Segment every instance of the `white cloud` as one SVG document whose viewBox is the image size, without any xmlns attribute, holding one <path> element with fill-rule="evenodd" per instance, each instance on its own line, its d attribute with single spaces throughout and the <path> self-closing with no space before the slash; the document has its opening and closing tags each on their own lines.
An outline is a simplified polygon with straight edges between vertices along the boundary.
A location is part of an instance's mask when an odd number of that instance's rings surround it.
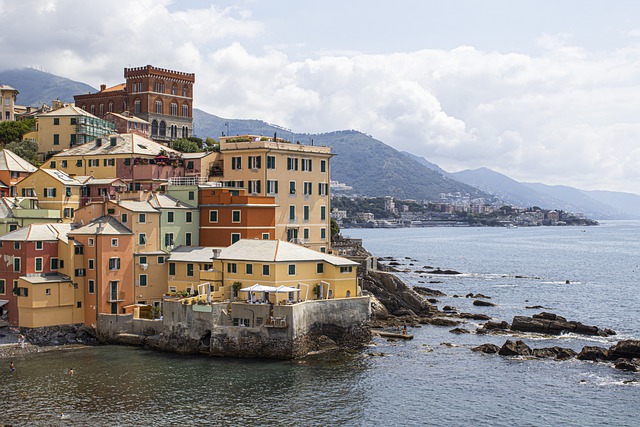
<svg viewBox="0 0 640 427">
<path fill-rule="evenodd" d="M 176 9 L 170 0 L 90 2 L 82 0 L 54 1 L 20 1 L 0 0 L 4 26 L 0 41 L 0 64 L 6 68 L 37 66 L 52 73 L 79 80 L 97 87 L 100 83 L 113 84 L 121 82 L 123 67 L 151 64 L 196 73 L 196 107 L 223 117 L 260 119 L 302 132 L 324 132 L 341 129 L 359 129 L 397 148 L 419 154 L 449 170 L 486 166 L 521 180 L 574 185 L 588 189 L 601 188 L 635 191 L 640 172 L 640 125 L 635 105 L 640 95 L 640 48 L 633 44 L 640 30 L 628 30 L 629 44 L 615 50 L 595 52 L 571 44 L 572 32 L 543 33 L 535 41 L 539 53 L 503 53 L 479 50 L 468 44 L 451 50 L 427 49 L 387 54 L 358 54 L 346 44 L 342 51 L 328 45 L 323 54 L 293 60 L 285 52 L 286 46 L 304 49 L 305 39 L 279 40 L 267 36 L 279 29 L 253 17 L 250 7 L 208 7 Z M 248 47 L 264 39 L 262 50 Z"/>
</svg>

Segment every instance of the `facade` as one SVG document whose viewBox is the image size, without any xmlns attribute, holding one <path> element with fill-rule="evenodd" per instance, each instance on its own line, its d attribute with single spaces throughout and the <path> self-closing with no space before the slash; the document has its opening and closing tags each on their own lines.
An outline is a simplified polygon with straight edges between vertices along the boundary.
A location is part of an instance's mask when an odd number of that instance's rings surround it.
<svg viewBox="0 0 640 427">
<path fill-rule="evenodd" d="M 248 195 L 244 189 L 205 187 L 200 187 L 199 198 L 200 221 L 199 226 L 200 244 L 204 246 L 224 247 L 232 244 L 241 239 L 274 239 L 276 234 L 275 218 L 277 206 L 273 197 L 264 196 Z"/>
<path fill-rule="evenodd" d="M 61 217 L 64 222 L 70 222 L 74 220 L 75 211 L 81 207 L 83 183 L 76 179 L 61 171 L 53 169 L 40 169 L 19 182 L 16 187 L 19 196 L 37 198 L 39 208 L 54 210 L 59 212 Z"/>
<path fill-rule="evenodd" d="M 39 202 L 37 199 L 28 197 L 15 197 L 10 197 L 0 198 L 0 236 L 7 233 L 32 224 L 58 223 L 63 221 L 59 210 L 39 208 Z"/>
<path fill-rule="evenodd" d="M 15 105 L 19 92 L 11 86 L 0 84 L 0 99 L 1 103 L 0 108 L 0 121 L 15 121 Z"/>
<path fill-rule="evenodd" d="M 11 232 L 0 237 L 0 246 L 3 262 L 0 262 L 0 300 L 2 311 L 6 313 L 6 317 L 9 323 L 13 326 L 48 323 L 58 321 L 57 314 L 41 312 L 44 318 L 36 321 L 33 309 L 39 307 L 44 308 L 57 306 L 58 300 L 50 294 L 52 298 L 42 302 L 39 294 L 34 296 L 33 283 L 43 283 L 53 277 L 62 281 L 62 277 L 57 277 L 60 272 L 59 253 L 59 242 L 66 246 L 67 242 L 66 234 L 72 227 L 68 224 L 34 224 Z M 27 315 L 26 324 L 22 323 L 19 314 L 19 308 L 27 308 L 31 314 Z M 34 280 L 25 280 L 28 276 Z M 74 294 L 74 299 L 79 296 Z"/>
<path fill-rule="evenodd" d="M 330 217 L 329 212 L 330 200 L 329 187 L 331 148 L 290 143 L 281 139 L 251 135 L 245 135 L 236 137 L 221 137 L 220 144 L 224 171 L 222 181 L 224 186 L 246 189 L 248 194 L 274 197 L 276 205 L 276 230 L 275 239 L 297 242 L 315 250 L 326 252 L 330 246 Z"/>
<path fill-rule="evenodd" d="M 196 293 L 201 282 L 201 276 L 205 271 L 212 275 L 213 269 L 213 258 L 220 250 L 219 248 L 205 247 L 192 247 L 180 246 L 171 251 L 167 259 L 168 273 L 168 290 L 170 293 L 181 292 L 186 292 L 190 294 Z"/>
<path fill-rule="evenodd" d="M 105 120 L 110 122 L 114 125 L 116 133 L 136 133 L 148 138 L 150 135 L 150 124 L 146 121 L 131 115 L 127 110 L 121 114 L 110 112 L 105 115 Z"/>
<path fill-rule="evenodd" d="M 28 162 L 9 150 L 5 149 L 0 150 L 0 197 L 15 196 L 17 195 L 15 187 L 18 182 L 37 170 L 37 168 Z"/>
<path fill-rule="evenodd" d="M 126 112 L 151 124 L 151 138 L 160 142 L 169 142 L 175 139 L 192 136 L 193 130 L 193 88 L 195 81 L 195 74 L 169 70 L 148 65 L 143 67 L 129 68 L 124 69 L 125 83 L 108 88 L 102 84 L 100 91 L 94 94 L 74 95 L 75 104 L 84 110 L 103 118 L 109 112 L 120 114 Z"/>
<path fill-rule="evenodd" d="M 59 152 L 88 142 L 100 137 L 104 137 L 114 132 L 114 125 L 74 106 L 68 105 L 49 112 L 39 115 L 36 122 L 36 131 L 28 133 L 23 138 L 35 140 L 38 144 L 38 153 L 42 154 Z"/>
<path fill-rule="evenodd" d="M 151 196 L 148 203 L 160 213 L 160 225 L 159 230 L 161 234 L 160 250 L 171 251 L 174 247 L 181 246 L 199 246 L 199 211 L 197 207 L 183 202 L 170 196 L 154 192 Z"/>
</svg>

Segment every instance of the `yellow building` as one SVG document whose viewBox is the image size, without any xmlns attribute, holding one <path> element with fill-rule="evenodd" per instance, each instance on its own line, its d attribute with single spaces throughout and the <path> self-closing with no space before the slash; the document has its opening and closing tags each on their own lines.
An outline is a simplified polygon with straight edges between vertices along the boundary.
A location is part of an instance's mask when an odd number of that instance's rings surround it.
<svg viewBox="0 0 640 427">
<path fill-rule="evenodd" d="M 42 276 L 23 276 L 18 279 L 18 287 L 25 289 L 25 296 L 18 299 L 20 326 L 30 328 L 69 324 L 79 324 L 84 322 L 82 303 L 82 297 L 75 287 L 73 282 L 69 276 L 59 274 Z"/>
<path fill-rule="evenodd" d="M 8 85 L 7 85 L 0 84 L 0 121 L 15 121 L 15 104 L 19 91 Z"/>
<path fill-rule="evenodd" d="M 24 139 L 35 140 L 38 144 L 38 153 L 43 154 L 53 152 L 58 152 L 79 145 L 84 144 L 99 137 L 102 137 L 114 132 L 115 126 L 111 123 L 101 119 L 81 109 L 71 105 L 67 105 L 49 112 L 39 115 L 36 122 L 36 131 L 25 134 Z"/>
<path fill-rule="evenodd" d="M 64 222 L 72 222 L 74 218 L 75 212 L 81 206 L 82 188 L 82 182 L 59 170 L 45 169 L 40 169 L 20 181 L 16 186 L 19 197 L 26 197 L 37 198 L 39 208 L 57 211 Z"/>
<path fill-rule="evenodd" d="M 330 246 L 330 217 L 329 212 L 330 200 L 329 187 L 331 147 L 313 146 L 291 143 L 281 139 L 251 135 L 245 135 L 234 137 L 220 137 L 220 149 L 223 161 L 223 178 L 218 178 L 225 186 L 246 188 L 248 194 L 273 196 L 277 205 L 276 212 L 276 239 L 297 242 L 315 250 L 326 252 Z"/>
<path fill-rule="evenodd" d="M 213 269 L 213 258 L 221 249 L 211 247 L 179 246 L 171 251 L 167 260 L 168 266 L 168 292 L 172 293 L 179 292 L 185 292 L 193 294 L 198 292 L 198 286 L 201 282 L 201 275 L 205 273 L 214 274 Z"/>
<path fill-rule="evenodd" d="M 263 240 L 243 239 L 228 247 L 223 249 L 213 262 L 213 271 L 205 271 L 201 276 L 202 283 L 210 283 L 213 289 L 215 298 L 223 300 L 237 297 L 242 300 L 267 299 L 274 303 L 286 299 L 290 301 L 304 301 L 314 299 L 327 299 L 355 297 L 360 294 L 357 282 L 357 263 L 347 259 L 309 249 L 299 245 L 277 240 Z M 267 287 L 268 291 L 244 292 L 239 291 L 256 285 Z M 282 293 L 274 290 L 282 287 L 286 290 Z"/>
</svg>

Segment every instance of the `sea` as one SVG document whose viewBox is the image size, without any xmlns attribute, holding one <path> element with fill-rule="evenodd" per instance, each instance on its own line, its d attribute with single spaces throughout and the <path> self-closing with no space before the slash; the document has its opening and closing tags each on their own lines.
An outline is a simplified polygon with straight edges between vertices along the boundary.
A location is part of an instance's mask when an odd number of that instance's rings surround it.
<svg viewBox="0 0 640 427">
<path fill-rule="evenodd" d="M 161 426 L 165 425 L 244 426 L 640 426 L 640 373 L 620 371 L 607 363 L 505 357 L 472 352 L 470 348 L 483 343 L 503 344 L 506 339 L 522 339 L 532 348 L 558 345 L 579 351 L 585 345 L 609 346 L 621 339 L 640 339 L 640 222 L 602 221 L 600 226 L 586 227 L 347 229 L 342 234 L 363 240 L 363 245 L 374 255 L 397 259 L 400 277 L 412 286 L 424 286 L 444 292 L 437 306 L 451 305 L 460 311 L 487 314 L 498 320 L 511 321 L 513 317 L 546 311 L 591 325 L 614 329 L 619 334 L 611 337 L 585 337 L 568 334 L 557 337 L 527 334 L 507 336 L 450 333 L 451 327 L 425 325 L 408 330 L 415 339 L 401 342 L 375 337 L 369 347 L 349 354 L 318 355 L 294 361 L 218 358 L 160 353 L 136 347 L 104 346 L 25 355 L 13 359 L 16 370 L 9 373 L 8 360 L 0 360 L 0 424 L 39 426 Z M 494 307 L 474 307 L 468 293 L 489 295 Z M 432 275 L 418 272 L 433 268 L 457 270 L 461 275 Z M 473 332 L 481 322 L 469 321 L 460 326 Z M 73 367 L 75 375 L 66 374 Z"/>
</svg>

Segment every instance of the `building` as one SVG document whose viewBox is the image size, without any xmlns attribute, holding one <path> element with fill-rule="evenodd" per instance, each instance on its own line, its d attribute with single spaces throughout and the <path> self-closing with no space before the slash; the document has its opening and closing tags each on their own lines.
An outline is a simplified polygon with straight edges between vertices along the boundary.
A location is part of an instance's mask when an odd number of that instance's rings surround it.
<svg viewBox="0 0 640 427">
<path fill-rule="evenodd" d="M 62 217 L 60 211 L 55 209 L 40 209 L 39 202 L 36 198 L 28 197 L 15 197 L 8 197 L 0 198 L 0 236 L 7 233 L 32 224 L 36 224 L 55 223 L 62 222 Z"/>
<path fill-rule="evenodd" d="M 132 115 L 127 111 L 126 111 L 121 114 L 109 112 L 105 115 L 105 120 L 113 124 L 117 133 L 136 133 L 145 137 L 150 137 L 150 131 L 151 131 L 149 122 Z"/>
<path fill-rule="evenodd" d="M 38 115 L 36 122 L 36 130 L 24 135 L 23 139 L 36 141 L 38 145 L 38 152 L 43 158 L 48 153 L 56 153 L 94 140 L 99 137 L 104 137 L 114 132 L 115 126 L 110 122 L 101 119 L 75 106 L 67 105 L 49 112 Z"/>
<path fill-rule="evenodd" d="M 220 148 L 223 164 L 223 178 L 213 178 L 219 180 L 227 187 L 246 189 L 247 194 L 274 197 L 276 205 L 276 222 L 275 239 L 297 242 L 315 250 L 326 252 L 330 246 L 330 216 L 328 211 L 330 203 L 329 185 L 331 148 L 323 146 L 312 146 L 288 142 L 282 139 L 252 135 L 244 135 L 236 137 L 220 137 Z"/>
<path fill-rule="evenodd" d="M 3 260 L 0 264 L 0 307 L 11 325 L 31 327 L 65 323 L 79 323 L 66 321 L 80 319 L 79 314 L 74 308 L 81 295 L 77 294 L 70 279 L 62 274 L 59 258 L 59 244 L 68 245 L 67 234 L 72 227 L 68 224 L 33 224 L 0 236 L 0 249 L 3 255 Z M 68 307 L 68 314 L 61 314 L 60 307 Z M 61 296 L 59 287 L 63 284 L 64 289 Z"/>
<path fill-rule="evenodd" d="M 0 197 L 16 196 L 16 184 L 29 175 L 37 170 L 37 168 L 28 162 L 9 150 L 5 149 L 0 150 Z"/>
<path fill-rule="evenodd" d="M 15 105 L 19 91 L 8 85 L 0 84 L 0 99 L 1 103 L 0 110 L 0 121 L 15 121 Z"/>
<path fill-rule="evenodd" d="M 175 139 L 192 136 L 193 130 L 193 88 L 195 81 L 195 74 L 169 70 L 148 65 L 141 67 L 123 69 L 125 82 L 109 88 L 102 84 L 98 93 L 74 96 L 76 106 L 103 119 L 109 113 L 122 114 L 126 112 L 151 124 L 151 138 L 160 142 L 169 142 Z"/>
<path fill-rule="evenodd" d="M 172 250 L 167 259 L 168 265 L 168 290 L 170 293 L 181 292 L 185 292 L 191 295 L 198 291 L 198 286 L 201 282 L 201 273 L 206 272 L 213 273 L 213 259 L 216 254 L 220 252 L 220 248 L 191 246 L 193 247 L 179 246 Z"/>
<path fill-rule="evenodd" d="M 202 186 L 199 193 L 200 224 L 199 222 L 200 244 L 204 246 L 226 247 L 242 239 L 274 239 L 276 234 L 275 218 L 277 206 L 273 196 L 262 196 L 246 194 L 246 190 L 238 189 Z"/>
<path fill-rule="evenodd" d="M 83 182 L 82 182 L 62 171 L 53 169 L 38 169 L 38 170 L 22 180 L 16 186 L 18 194 L 22 197 L 29 197 L 38 199 L 38 207 L 42 209 L 48 209 L 58 211 L 64 222 L 70 222 L 74 220 L 75 211 L 81 207 L 82 200 Z"/>
<path fill-rule="evenodd" d="M 197 206 L 190 205 L 170 196 L 159 193 L 153 193 L 148 200 L 149 205 L 155 209 L 160 213 L 160 225 L 159 230 L 161 234 L 162 238 L 159 249 L 169 251 L 178 246 L 198 246 L 200 233 L 199 226 L 199 211 Z"/>
</svg>

